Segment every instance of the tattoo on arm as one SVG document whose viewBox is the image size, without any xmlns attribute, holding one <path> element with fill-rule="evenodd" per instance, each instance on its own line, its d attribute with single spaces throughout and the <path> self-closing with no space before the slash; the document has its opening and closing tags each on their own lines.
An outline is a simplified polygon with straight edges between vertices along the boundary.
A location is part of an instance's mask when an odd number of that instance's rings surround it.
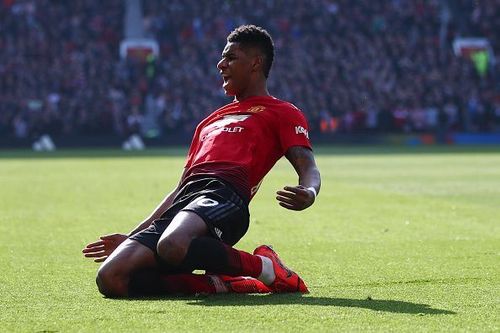
<svg viewBox="0 0 500 333">
<path fill-rule="evenodd" d="M 294 146 L 289 148 L 286 153 L 286 157 L 290 162 L 298 173 L 300 174 L 300 170 L 304 170 L 311 166 L 311 165 L 315 165 L 314 158 L 311 150 L 301 146 Z"/>
<path fill-rule="evenodd" d="M 313 153 L 310 149 L 300 146 L 293 146 L 287 150 L 285 155 L 292 165 L 296 171 L 299 177 L 299 184 L 308 187 L 313 186 L 318 193 L 321 184 L 320 175 L 319 171 L 316 165 Z"/>
</svg>

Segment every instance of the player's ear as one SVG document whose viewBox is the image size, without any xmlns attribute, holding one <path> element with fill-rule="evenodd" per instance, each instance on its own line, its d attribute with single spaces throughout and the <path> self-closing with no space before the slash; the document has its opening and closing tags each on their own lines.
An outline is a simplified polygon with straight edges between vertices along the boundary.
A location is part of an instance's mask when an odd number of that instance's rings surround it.
<svg viewBox="0 0 500 333">
<path fill-rule="evenodd" d="M 252 71 L 256 72 L 261 71 L 262 71 L 264 60 L 264 56 L 260 54 L 256 54 L 253 58 L 252 65 Z"/>
</svg>

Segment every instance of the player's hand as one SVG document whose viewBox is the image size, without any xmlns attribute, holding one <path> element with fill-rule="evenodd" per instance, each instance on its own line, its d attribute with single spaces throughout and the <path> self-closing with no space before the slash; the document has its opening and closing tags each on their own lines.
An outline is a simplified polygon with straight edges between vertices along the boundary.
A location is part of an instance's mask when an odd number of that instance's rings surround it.
<svg viewBox="0 0 500 333">
<path fill-rule="evenodd" d="M 313 192 L 305 187 L 300 185 L 296 186 L 285 186 L 284 189 L 276 192 L 277 194 L 276 198 L 281 206 L 288 209 L 298 211 L 303 210 L 307 208 L 313 204 L 315 200 L 315 196 Z"/>
<path fill-rule="evenodd" d="M 95 258 L 94 261 L 97 262 L 101 262 L 105 261 L 108 256 L 124 241 L 129 237 L 123 234 L 112 234 L 100 237 L 99 241 L 88 244 L 82 251 L 85 257 L 91 258 Z"/>
</svg>

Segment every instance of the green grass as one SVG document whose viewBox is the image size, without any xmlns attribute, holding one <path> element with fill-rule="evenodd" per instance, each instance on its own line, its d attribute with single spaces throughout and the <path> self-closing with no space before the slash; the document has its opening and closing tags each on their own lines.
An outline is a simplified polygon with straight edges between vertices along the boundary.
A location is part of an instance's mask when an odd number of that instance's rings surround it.
<svg viewBox="0 0 500 333">
<path fill-rule="evenodd" d="M 500 331 L 500 151 L 499 147 L 477 148 L 330 148 L 318 148 L 317 161 L 322 171 L 323 187 L 315 206 L 303 212 L 290 212 L 279 207 L 274 200 L 274 191 L 284 185 L 296 183 L 293 169 L 284 161 L 280 161 L 266 180 L 251 206 L 251 228 L 238 247 L 250 251 L 259 244 L 272 243 L 286 263 L 300 274 L 310 287 L 310 295 L 231 295 L 140 300 L 111 300 L 99 296 L 94 281 L 97 264 L 84 259 L 80 252 L 84 245 L 105 233 L 126 232 L 136 225 L 177 182 L 183 162 L 184 150 L 152 151 L 137 154 L 114 151 L 71 151 L 42 154 L 14 151 L 0 152 L 0 331 L 52 332 L 229 331 L 299 331 L 303 332 L 344 331 Z"/>
</svg>

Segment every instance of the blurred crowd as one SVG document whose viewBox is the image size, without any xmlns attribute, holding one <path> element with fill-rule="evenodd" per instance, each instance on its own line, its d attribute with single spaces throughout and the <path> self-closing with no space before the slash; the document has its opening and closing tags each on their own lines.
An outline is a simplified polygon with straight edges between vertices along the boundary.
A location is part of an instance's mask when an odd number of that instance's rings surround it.
<svg viewBox="0 0 500 333">
<path fill-rule="evenodd" d="M 480 71 L 471 60 L 453 54 L 452 42 L 455 37 L 484 37 L 488 39 L 497 58 L 500 53 L 500 1 L 450 0 L 318 0 L 314 1 L 286 0 L 217 0 L 209 1 L 187 0 L 143 0 L 145 35 L 158 41 L 160 57 L 147 63 L 120 59 L 118 49 L 123 38 L 125 9 L 123 0 L 26 1 L 0 0 L 0 137 L 33 137 L 46 133 L 54 135 L 126 135 L 137 132 L 151 136 L 172 133 L 190 133 L 200 119 L 230 100 L 221 89 L 222 82 L 216 67 L 228 33 L 238 25 L 251 23 L 265 27 L 275 39 L 276 56 L 269 80 L 269 90 L 275 96 L 292 102 L 303 110 L 314 132 L 428 132 L 440 130 L 475 132 L 500 131 L 500 64 L 492 59 L 486 71 Z"/>
</svg>

